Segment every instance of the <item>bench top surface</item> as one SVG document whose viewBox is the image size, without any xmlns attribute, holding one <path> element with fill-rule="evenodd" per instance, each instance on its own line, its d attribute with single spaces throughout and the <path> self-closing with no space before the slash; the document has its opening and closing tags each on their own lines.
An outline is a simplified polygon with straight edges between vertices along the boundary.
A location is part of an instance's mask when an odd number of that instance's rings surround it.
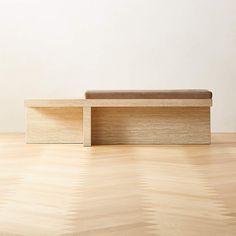
<svg viewBox="0 0 236 236">
<path fill-rule="evenodd" d="M 212 106 L 212 99 L 25 99 L 25 107 L 46 107 L 50 108 L 57 107 L 87 107 L 85 106 L 92 107 L 208 107 Z"/>
<path fill-rule="evenodd" d="M 188 90 L 101 90 L 87 91 L 85 94 L 85 98 L 88 99 L 211 99 L 212 97 L 212 92 L 208 90 L 190 89 L 186 89 Z"/>
</svg>

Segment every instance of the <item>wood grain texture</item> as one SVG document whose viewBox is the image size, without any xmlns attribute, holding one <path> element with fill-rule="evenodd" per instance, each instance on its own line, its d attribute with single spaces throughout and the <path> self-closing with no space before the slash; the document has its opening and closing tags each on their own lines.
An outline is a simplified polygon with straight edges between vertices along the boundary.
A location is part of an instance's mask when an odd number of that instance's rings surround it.
<svg viewBox="0 0 236 236">
<path fill-rule="evenodd" d="M 66 108 L 27 108 L 27 135 L 26 139 L 27 143 L 83 143 L 83 108 L 74 108 L 68 107 Z"/>
<path fill-rule="evenodd" d="M 83 143 L 85 147 L 87 147 L 91 146 L 91 107 L 83 107 Z"/>
<path fill-rule="evenodd" d="M 84 106 L 97 107 L 113 107 L 111 106 L 120 107 L 158 107 L 156 106 L 165 107 L 174 107 L 178 106 L 183 107 L 208 107 L 212 105 L 212 99 L 29 99 L 25 101 L 25 106 L 28 107 L 80 107 Z"/>
<path fill-rule="evenodd" d="M 85 106 L 85 99 L 26 99 L 24 102 L 25 107 L 82 107 L 84 104 Z"/>
<path fill-rule="evenodd" d="M 119 108 L 92 108 L 92 144 L 210 144 L 210 108 L 206 107 L 204 108 L 196 107 L 182 108 L 178 107 L 172 108 Z"/>
<path fill-rule="evenodd" d="M 212 145 L 158 146 L 97 146 L 90 148 L 85 148 L 81 145 L 25 145 L 24 140 L 24 135 L 14 134 L 0 134 L 0 235 L 15 236 L 133 236 L 211 236 L 236 236 L 236 206 L 235 202 L 236 190 L 236 134 L 213 134 Z"/>
</svg>

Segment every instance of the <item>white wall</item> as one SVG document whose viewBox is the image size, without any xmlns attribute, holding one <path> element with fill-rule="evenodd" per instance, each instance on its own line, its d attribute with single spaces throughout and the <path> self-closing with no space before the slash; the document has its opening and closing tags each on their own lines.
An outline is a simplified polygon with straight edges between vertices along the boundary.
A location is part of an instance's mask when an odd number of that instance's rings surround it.
<svg viewBox="0 0 236 236">
<path fill-rule="evenodd" d="M 213 131 L 236 131 L 236 0 L 106 0 L 0 0 L 0 127 L 0 131 L 24 131 L 24 114 L 23 99 L 28 98 L 81 98 L 86 89 L 144 89 L 205 88 L 214 91 L 214 106 L 212 115 Z"/>
</svg>

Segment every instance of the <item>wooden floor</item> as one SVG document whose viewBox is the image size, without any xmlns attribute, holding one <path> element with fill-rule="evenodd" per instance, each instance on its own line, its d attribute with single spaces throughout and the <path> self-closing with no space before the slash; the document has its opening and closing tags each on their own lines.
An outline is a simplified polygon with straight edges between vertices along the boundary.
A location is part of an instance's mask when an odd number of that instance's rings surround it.
<svg viewBox="0 0 236 236">
<path fill-rule="evenodd" d="M 85 148 L 80 145 L 32 145 L 24 143 L 24 136 L 19 134 L 1 134 L 0 139 L 0 236 L 52 236 L 56 235 L 71 236 L 141 236 L 150 235 L 173 236 L 221 236 L 236 235 L 236 134 L 213 134 L 213 145 L 179 146 L 96 146 L 89 148 Z"/>
</svg>

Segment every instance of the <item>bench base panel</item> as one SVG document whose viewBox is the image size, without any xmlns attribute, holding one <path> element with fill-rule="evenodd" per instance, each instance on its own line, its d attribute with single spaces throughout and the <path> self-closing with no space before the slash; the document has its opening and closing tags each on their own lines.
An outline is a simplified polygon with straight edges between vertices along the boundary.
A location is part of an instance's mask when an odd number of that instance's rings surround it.
<svg viewBox="0 0 236 236">
<path fill-rule="evenodd" d="M 61 108 L 41 108 L 27 108 L 27 129 L 26 142 L 29 143 L 83 143 L 83 108 L 72 108 L 74 107 L 69 108 L 65 107 Z"/>
<path fill-rule="evenodd" d="M 147 107 L 113 108 L 92 108 L 92 135 L 91 133 L 92 144 L 210 144 L 210 107 L 185 107 L 187 108 L 179 107 Z"/>
</svg>

